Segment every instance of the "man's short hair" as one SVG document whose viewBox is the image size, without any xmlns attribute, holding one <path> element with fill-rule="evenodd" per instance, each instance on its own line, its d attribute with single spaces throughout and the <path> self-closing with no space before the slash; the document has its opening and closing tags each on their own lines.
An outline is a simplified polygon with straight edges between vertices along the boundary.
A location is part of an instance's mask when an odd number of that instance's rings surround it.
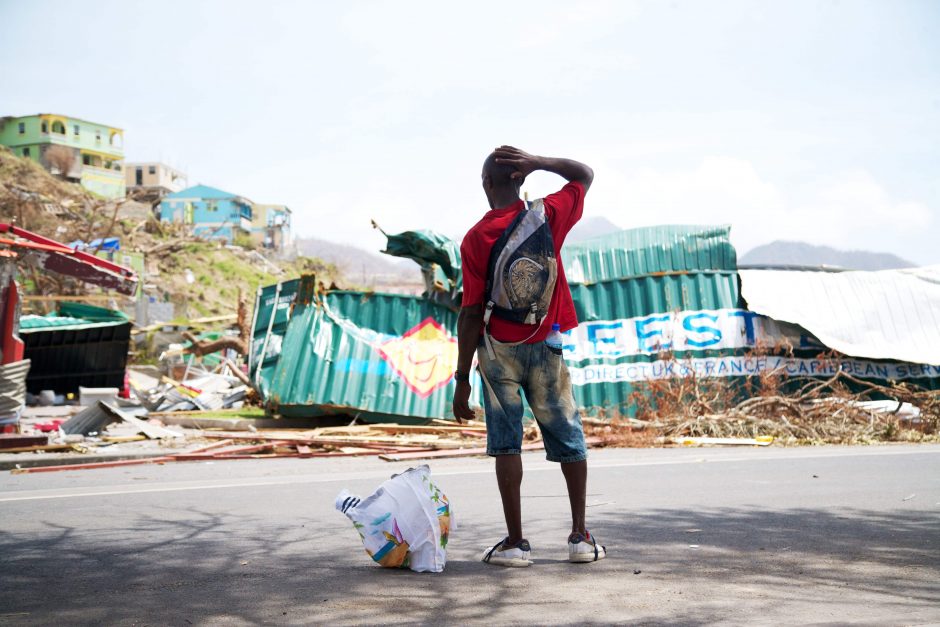
<svg viewBox="0 0 940 627">
<path fill-rule="evenodd" d="M 483 165 L 483 172 L 491 177 L 494 185 L 500 187 L 514 185 L 521 182 L 521 180 L 513 180 L 511 175 L 517 171 L 513 166 L 496 162 L 495 152 L 489 154 Z"/>
</svg>

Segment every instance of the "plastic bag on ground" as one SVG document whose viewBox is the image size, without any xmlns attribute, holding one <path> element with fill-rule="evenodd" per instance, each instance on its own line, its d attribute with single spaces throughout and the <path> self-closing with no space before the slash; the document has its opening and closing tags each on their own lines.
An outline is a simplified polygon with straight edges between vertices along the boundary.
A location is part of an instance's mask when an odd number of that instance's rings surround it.
<svg viewBox="0 0 940 627">
<path fill-rule="evenodd" d="M 369 497 L 362 499 L 345 489 L 336 496 L 335 507 L 352 521 L 369 556 L 383 567 L 394 568 L 407 568 L 420 572 L 442 572 L 446 562 L 446 547 L 453 522 L 450 504 L 446 496 L 431 480 L 429 466 L 423 465 L 394 476 L 383 484 Z"/>
</svg>

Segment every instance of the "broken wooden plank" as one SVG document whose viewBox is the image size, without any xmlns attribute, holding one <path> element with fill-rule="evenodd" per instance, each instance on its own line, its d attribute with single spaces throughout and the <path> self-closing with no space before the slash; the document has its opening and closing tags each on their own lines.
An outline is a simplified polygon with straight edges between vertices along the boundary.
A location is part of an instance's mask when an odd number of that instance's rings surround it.
<svg viewBox="0 0 940 627">
<path fill-rule="evenodd" d="M 49 442 L 49 437 L 45 435 L 19 434 L 0 434 L 0 448 L 5 452 L 10 452 L 11 449 L 26 448 L 47 445 Z"/>
<path fill-rule="evenodd" d="M 395 433 L 425 433 L 429 434 L 460 433 L 466 431 L 480 432 L 485 433 L 485 426 L 476 427 L 455 425 L 451 426 L 431 425 L 410 425 L 388 424 L 376 424 L 369 425 L 372 430 Z"/>
<path fill-rule="evenodd" d="M 195 454 L 204 452 L 209 450 L 227 446 L 233 443 L 233 440 L 229 439 L 225 439 L 217 442 L 194 449 L 182 452 L 182 454 Z"/>
<path fill-rule="evenodd" d="M 253 388 L 253 384 L 247 375 L 233 362 L 229 358 L 224 358 L 223 362 L 229 369 L 234 377 L 238 379 L 242 383 L 250 388 Z"/>
<path fill-rule="evenodd" d="M 2 453 L 17 453 L 40 452 L 47 452 L 71 450 L 74 448 L 75 444 L 50 444 L 48 445 L 42 445 L 26 447 L 4 449 Z"/>
<path fill-rule="evenodd" d="M 200 452 L 187 452 L 171 455 L 175 460 L 185 461 L 203 459 L 222 459 L 237 455 L 242 455 L 270 449 L 289 444 L 280 442 L 266 442 L 268 443 L 244 446 L 239 446 L 228 449 L 218 450 L 219 449 Z"/>
<path fill-rule="evenodd" d="M 315 437 L 341 435 L 358 434 L 374 432 L 371 425 L 351 425 L 353 426 L 333 427 L 322 427 L 311 430 L 304 430 L 304 435 L 308 437 Z"/>
<path fill-rule="evenodd" d="M 432 447 L 437 443 L 423 442 L 410 445 L 394 439 L 378 442 L 370 440 L 359 440 L 350 438 L 302 437 L 293 437 L 288 434 L 273 434 L 259 433 L 204 432 L 199 435 L 206 438 L 218 438 L 248 441 L 280 441 L 289 444 L 297 444 L 334 447 L 353 446 L 367 448 L 410 448 L 419 450 Z"/>
<path fill-rule="evenodd" d="M 262 454 L 242 454 L 226 456 L 215 456 L 211 459 L 220 461 L 227 460 L 252 459 L 286 458 L 290 458 L 299 456 L 296 452 L 274 452 L 276 453 Z"/>
<path fill-rule="evenodd" d="M 363 446 L 368 448 L 408 446 L 426 448 L 424 447 L 455 449 L 465 446 L 460 440 L 436 439 L 415 437 L 406 439 L 390 437 L 364 437 L 326 437 L 310 438 L 308 443 L 324 446 Z"/>
<path fill-rule="evenodd" d="M 415 450 L 400 451 L 393 449 L 389 449 L 383 450 L 378 449 L 374 450 L 352 451 L 326 452 L 315 452 L 311 453 L 311 457 L 343 457 L 366 456 L 379 456 L 400 453 L 406 453 L 433 452 L 433 449 Z"/>
<path fill-rule="evenodd" d="M 216 450 L 211 453 L 212 456 L 217 458 L 237 454 L 243 454 L 270 449 L 280 446 L 286 446 L 292 444 L 289 442 L 283 442 L 273 441 L 261 444 L 235 447 L 230 449 Z"/>
<path fill-rule="evenodd" d="M 416 459 L 431 459 L 472 456 L 486 455 L 488 450 L 484 447 L 473 447 L 475 448 L 455 449 L 437 450 L 425 452 L 412 452 L 385 454 L 380 455 L 379 458 L 388 461 L 402 461 Z M 521 448 L 523 451 L 532 450 L 538 450 L 544 448 L 542 443 L 536 444 L 523 444 Z"/>
<path fill-rule="evenodd" d="M 486 455 L 486 447 L 476 447 L 457 450 L 440 450 L 425 452 L 409 452 L 379 455 L 379 458 L 388 461 L 401 461 L 419 459 L 438 459 L 442 458 Z M 529 451 L 540 450 L 544 448 L 544 442 L 525 443 L 520 447 L 524 451 Z M 597 444 L 601 442 L 601 438 L 586 438 L 586 445 Z"/>
<path fill-rule="evenodd" d="M 280 440 L 292 442 L 307 443 L 311 439 L 302 436 L 296 437 L 290 434 L 269 434 L 262 432 L 251 432 L 247 433 L 241 432 L 228 432 L 224 431 L 212 432 L 207 431 L 199 433 L 199 437 L 210 439 L 220 439 L 243 440 L 255 441 L 274 440 Z"/>
<path fill-rule="evenodd" d="M 20 474 L 90 469 L 149 464 L 156 463 L 160 464 L 172 461 L 173 457 L 168 456 L 152 457 L 148 458 L 79 464 L 75 464 L 12 469 L 10 474 Z"/>
<path fill-rule="evenodd" d="M 308 458 L 312 456 L 312 452 L 309 446 L 300 444 L 295 447 L 300 458 Z"/>
<path fill-rule="evenodd" d="M 145 435 L 134 435 L 132 436 L 102 436 L 101 439 L 104 442 L 115 444 L 116 443 L 125 443 L 129 442 L 140 441 L 148 439 Z"/>
</svg>

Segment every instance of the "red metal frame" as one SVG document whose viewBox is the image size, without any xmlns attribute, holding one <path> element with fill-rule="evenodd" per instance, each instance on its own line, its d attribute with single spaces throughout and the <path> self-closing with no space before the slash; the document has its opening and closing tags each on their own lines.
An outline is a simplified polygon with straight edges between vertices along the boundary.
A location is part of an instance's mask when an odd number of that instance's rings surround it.
<svg viewBox="0 0 940 627">
<path fill-rule="evenodd" d="M 85 252 L 72 249 L 62 243 L 7 223 L 0 223 L 0 233 L 10 233 L 34 243 L 50 247 L 57 252 L 68 254 L 77 259 L 133 280 L 137 280 L 136 273 L 132 270 Z"/>
<path fill-rule="evenodd" d="M 42 267 L 48 270 L 77 278 L 88 283 L 115 290 L 128 295 L 132 294 L 137 290 L 138 277 L 134 271 L 109 261 L 87 253 L 73 249 L 61 243 L 7 223 L 0 223 L 0 233 L 8 233 L 21 239 L 0 238 L 0 244 L 33 252 L 39 257 Z"/>
<path fill-rule="evenodd" d="M 0 305 L 0 350 L 2 357 L 0 361 L 4 365 L 22 360 L 24 356 L 24 342 L 17 336 L 16 329 L 18 321 L 17 310 L 19 303 L 19 296 L 15 280 L 11 278 L 7 287 L 0 287 L 0 293 L 5 292 L 5 297 Z"/>
</svg>

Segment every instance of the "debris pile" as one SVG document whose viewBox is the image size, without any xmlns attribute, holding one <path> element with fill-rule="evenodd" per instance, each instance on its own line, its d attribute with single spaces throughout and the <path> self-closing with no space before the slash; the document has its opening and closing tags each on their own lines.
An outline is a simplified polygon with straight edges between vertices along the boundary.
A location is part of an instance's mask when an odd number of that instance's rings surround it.
<svg viewBox="0 0 940 627">
<path fill-rule="evenodd" d="M 135 382 L 135 378 L 131 376 L 131 385 L 142 406 L 153 412 L 174 412 L 200 410 L 205 411 L 214 411 L 222 409 L 238 409 L 243 406 L 251 391 L 249 387 L 243 383 L 244 374 L 226 360 L 220 369 L 229 373 L 238 372 L 242 377 L 221 373 L 203 373 L 180 382 L 164 376 L 157 385 L 142 390 Z"/>
<path fill-rule="evenodd" d="M 742 388 L 723 378 L 679 378 L 649 382 L 645 389 L 634 393 L 633 400 L 637 408 L 636 419 L 614 418 L 597 431 L 611 445 L 623 444 L 635 431 L 644 430 L 647 435 L 645 439 L 683 443 L 691 438 L 756 439 L 758 445 L 766 443 L 760 438 L 770 438 L 782 444 L 860 444 L 889 441 L 936 441 L 940 436 L 940 390 L 926 390 L 903 382 L 884 385 L 861 379 L 840 370 L 828 379 L 801 379 L 771 372 L 762 374 L 756 381 L 750 381 Z"/>
<path fill-rule="evenodd" d="M 282 428 L 257 429 L 252 422 L 262 425 L 280 421 L 231 420 L 238 414 L 215 412 L 216 419 L 202 418 L 210 412 L 149 413 L 146 408 L 122 399 L 97 402 L 67 419 L 31 423 L 31 433 L 18 435 L 19 441 L 0 442 L 0 453 L 41 453 L 54 452 L 101 453 L 107 449 L 109 457 L 118 457 L 117 444 L 124 447 L 120 454 L 132 457 L 78 464 L 14 468 L 13 473 L 37 472 L 185 461 L 218 461 L 247 459 L 350 457 L 373 456 L 388 462 L 485 455 L 486 429 L 483 423 L 474 421 L 460 425 L 444 420 L 434 420 L 424 425 L 408 425 L 391 423 L 322 427 L 312 429 Z M 538 450 L 544 448 L 537 429 L 533 423 L 526 428 L 523 450 Z M 588 445 L 601 445 L 601 438 L 588 437 Z M 163 421 L 177 423 L 166 426 Z"/>
<path fill-rule="evenodd" d="M 240 442 L 241 446 L 203 453 L 210 458 L 230 458 L 234 455 L 249 454 L 253 457 L 324 457 L 375 456 L 388 461 L 464 456 L 485 454 L 485 426 L 477 422 L 461 425 L 446 421 L 433 421 L 428 425 L 376 424 L 339 427 L 325 427 L 309 430 L 278 429 L 273 431 L 247 433 L 219 432 L 203 432 L 201 437 L 233 443 Z"/>
</svg>

